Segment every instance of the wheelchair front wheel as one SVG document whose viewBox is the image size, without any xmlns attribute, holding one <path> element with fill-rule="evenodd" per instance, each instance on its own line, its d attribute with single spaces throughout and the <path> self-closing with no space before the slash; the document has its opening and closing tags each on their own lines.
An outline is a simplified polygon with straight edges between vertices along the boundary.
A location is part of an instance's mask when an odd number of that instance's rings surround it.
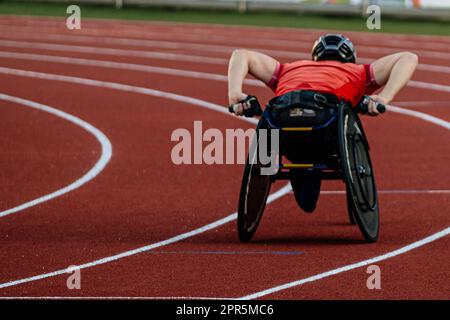
<svg viewBox="0 0 450 320">
<path fill-rule="evenodd" d="M 349 213 L 350 218 L 354 218 L 362 234 L 367 242 L 376 242 L 379 234 L 379 212 L 377 191 L 375 182 L 374 175 L 369 153 L 369 147 L 362 126 L 356 113 L 349 105 L 343 105 L 340 112 L 338 128 L 339 144 L 339 150 L 344 180 L 346 184 L 348 196 L 347 197 Z"/>
</svg>

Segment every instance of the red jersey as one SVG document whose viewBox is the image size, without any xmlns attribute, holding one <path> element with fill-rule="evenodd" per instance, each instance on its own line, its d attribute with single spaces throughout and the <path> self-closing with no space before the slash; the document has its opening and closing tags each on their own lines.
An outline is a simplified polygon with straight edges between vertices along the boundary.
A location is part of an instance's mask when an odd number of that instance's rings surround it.
<svg viewBox="0 0 450 320">
<path fill-rule="evenodd" d="M 278 64 L 273 76 L 268 85 L 274 91 L 276 96 L 279 96 L 294 90 L 309 90 L 326 93 L 333 94 L 349 102 L 354 106 L 357 104 L 364 94 L 371 94 L 380 87 L 376 82 L 374 78 L 371 65 L 359 65 L 351 63 L 343 63 L 336 61 L 317 61 L 302 60 L 291 63 Z"/>
</svg>

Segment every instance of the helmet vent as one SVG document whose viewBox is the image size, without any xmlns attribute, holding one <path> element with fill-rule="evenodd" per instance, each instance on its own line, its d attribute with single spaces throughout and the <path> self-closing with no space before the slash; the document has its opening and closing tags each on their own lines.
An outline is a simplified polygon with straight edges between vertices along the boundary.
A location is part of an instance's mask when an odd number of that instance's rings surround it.
<svg viewBox="0 0 450 320">
<path fill-rule="evenodd" d="M 325 37 L 325 41 L 327 45 L 333 45 L 338 46 L 339 44 L 342 40 L 341 38 L 333 35 L 331 36 L 329 36 Z"/>
<path fill-rule="evenodd" d="M 312 54 L 313 60 L 317 61 L 326 60 L 336 60 L 345 63 L 350 62 L 355 64 L 356 57 L 356 53 L 353 45 L 349 39 L 342 35 L 338 34 L 328 34 L 323 36 L 318 39 L 313 47 Z"/>
</svg>

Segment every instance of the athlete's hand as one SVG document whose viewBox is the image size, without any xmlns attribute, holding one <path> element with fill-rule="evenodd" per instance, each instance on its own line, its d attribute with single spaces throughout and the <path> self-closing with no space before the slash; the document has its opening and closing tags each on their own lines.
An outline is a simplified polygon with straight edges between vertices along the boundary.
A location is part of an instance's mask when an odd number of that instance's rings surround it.
<svg viewBox="0 0 450 320">
<path fill-rule="evenodd" d="M 368 106 L 368 114 L 372 116 L 377 116 L 381 113 L 377 110 L 377 103 L 380 103 L 384 105 L 386 105 L 390 102 L 387 99 L 379 95 L 371 95 L 370 97 L 371 99 Z"/>
<path fill-rule="evenodd" d="M 240 92 L 236 92 L 238 93 L 229 93 L 229 106 L 237 104 L 239 105 L 235 108 L 235 114 L 241 116 L 242 116 L 244 111 L 244 107 L 246 107 L 243 103 L 239 103 L 239 101 L 241 101 L 245 100 L 248 96 L 247 94 Z"/>
</svg>

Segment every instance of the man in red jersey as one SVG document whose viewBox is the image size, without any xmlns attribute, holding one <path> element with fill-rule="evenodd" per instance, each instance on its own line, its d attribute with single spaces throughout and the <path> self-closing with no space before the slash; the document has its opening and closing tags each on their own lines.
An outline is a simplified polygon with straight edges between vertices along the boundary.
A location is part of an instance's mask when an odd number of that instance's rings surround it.
<svg viewBox="0 0 450 320">
<path fill-rule="evenodd" d="M 247 98 L 247 94 L 243 93 L 242 88 L 245 77 L 249 74 L 262 81 L 274 91 L 276 97 L 281 97 L 296 91 L 306 91 L 332 95 L 351 104 L 355 107 L 364 95 L 370 95 L 372 100 L 369 106 L 369 114 L 373 116 L 380 115 L 375 106 L 377 102 L 387 105 L 407 83 L 412 76 L 418 63 L 418 56 L 409 52 L 401 52 L 383 57 L 370 64 L 356 64 L 356 51 L 351 41 L 343 35 L 337 34 L 327 34 L 319 38 L 314 44 L 312 51 L 312 60 L 301 60 L 282 64 L 273 58 L 261 53 L 243 49 L 235 50 L 230 58 L 228 76 L 228 96 L 230 105 L 238 104 L 235 113 L 242 116 L 246 105 L 240 102 Z M 307 212 L 314 211 L 320 191 L 321 180 L 316 172 L 311 171 L 300 177 L 291 177 L 291 182 L 297 202 L 302 209 Z M 378 94 L 373 93 L 381 88 Z"/>
</svg>

